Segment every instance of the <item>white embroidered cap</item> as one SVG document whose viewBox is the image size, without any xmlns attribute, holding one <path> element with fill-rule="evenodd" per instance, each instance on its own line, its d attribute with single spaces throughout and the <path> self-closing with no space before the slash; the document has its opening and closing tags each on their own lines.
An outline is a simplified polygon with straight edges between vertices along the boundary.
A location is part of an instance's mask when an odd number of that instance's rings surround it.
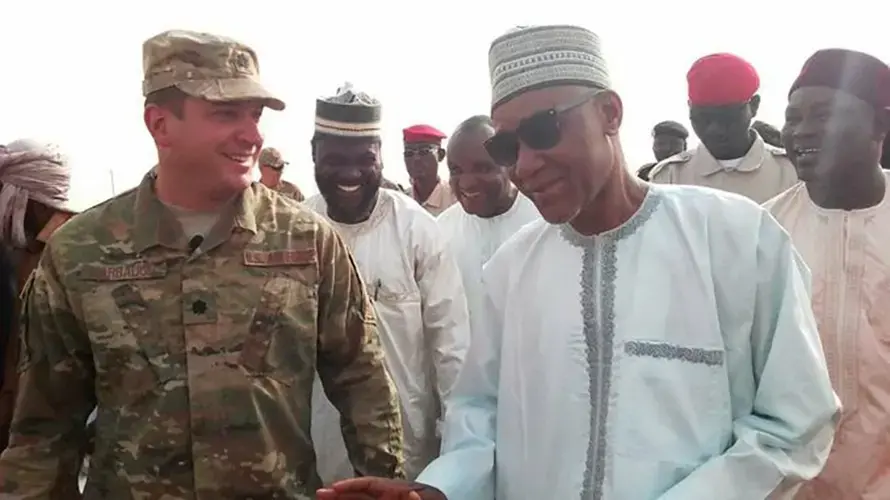
<svg viewBox="0 0 890 500">
<path fill-rule="evenodd" d="M 594 33 L 584 28 L 567 25 L 548 25 L 516 28 L 492 41 L 489 53 L 489 65 L 492 90 L 492 109 L 523 92 L 555 85 L 583 85 L 598 88 L 609 88 L 611 84 L 599 37 Z"/>
</svg>

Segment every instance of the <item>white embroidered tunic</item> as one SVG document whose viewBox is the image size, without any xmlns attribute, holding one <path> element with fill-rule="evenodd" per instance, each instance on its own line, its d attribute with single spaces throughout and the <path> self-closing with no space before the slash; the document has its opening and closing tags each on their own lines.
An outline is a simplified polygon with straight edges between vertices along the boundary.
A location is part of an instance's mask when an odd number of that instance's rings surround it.
<svg viewBox="0 0 890 500">
<path fill-rule="evenodd" d="M 453 387 L 467 351 L 470 333 L 466 300 L 458 269 L 450 250 L 440 236 L 435 219 L 410 197 L 394 190 L 380 189 L 376 206 L 368 220 L 358 224 L 343 224 L 331 221 L 352 252 L 362 277 L 374 302 L 387 366 L 400 395 L 405 445 L 405 473 L 413 479 L 439 452 L 440 441 L 437 430 L 443 413 L 444 401 Z M 313 397 L 312 434 L 320 477 L 326 483 L 355 476 L 342 439 L 339 413 L 325 396 L 320 381 L 316 378 Z M 327 218 L 327 205 L 319 194 L 304 203 Z"/>
<path fill-rule="evenodd" d="M 417 479 L 440 488 L 451 499 L 469 500 L 577 499 L 582 500 L 753 500 L 792 490 L 800 480 L 817 475 L 830 448 L 839 405 L 831 387 L 810 304 L 807 272 L 784 232 L 763 208 L 738 195 L 695 187 L 652 185 L 640 211 L 618 229 L 593 237 L 583 237 L 567 226 L 551 226 L 542 221 L 531 222 L 502 246 L 485 266 L 487 335 L 475 335 L 450 403 L 441 455 Z"/>
<path fill-rule="evenodd" d="M 527 223 L 540 218 L 539 213 L 531 200 L 519 193 L 510 209 L 504 213 L 490 218 L 483 218 L 467 213 L 459 203 L 452 206 L 438 217 L 437 221 L 442 232 L 443 237 L 451 247 L 458 263 L 465 289 L 473 334 L 478 331 L 484 331 L 484 288 L 482 280 L 482 267 L 500 246 Z"/>
</svg>

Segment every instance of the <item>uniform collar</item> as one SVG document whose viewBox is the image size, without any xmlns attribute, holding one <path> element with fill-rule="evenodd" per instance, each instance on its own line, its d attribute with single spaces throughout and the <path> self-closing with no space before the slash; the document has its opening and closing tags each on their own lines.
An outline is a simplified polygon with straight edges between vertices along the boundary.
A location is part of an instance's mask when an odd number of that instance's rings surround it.
<svg viewBox="0 0 890 500">
<path fill-rule="evenodd" d="M 442 205 L 447 202 L 446 198 L 447 194 L 443 191 L 449 188 L 448 182 L 444 180 L 440 179 L 428 197 L 421 205 L 428 208 L 437 209 L 442 208 Z M 415 192 L 411 195 L 416 199 Z"/>
<path fill-rule="evenodd" d="M 188 244 L 188 238 L 175 214 L 158 199 L 154 190 L 156 175 L 154 169 L 145 176 L 137 189 L 135 205 L 133 237 L 135 251 L 139 253 L 158 245 L 174 249 L 185 249 Z M 239 229 L 255 233 L 257 229 L 255 214 L 257 183 L 252 183 L 237 199 L 222 212 L 217 222 L 205 238 L 203 248 L 210 249 L 228 239 L 232 231 Z"/>
<path fill-rule="evenodd" d="M 703 171 L 702 175 L 707 176 L 720 172 L 736 171 L 741 172 L 752 172 L 757 170 L 761 167 L 769 153 L 766 148 L 766 144 L 759 135 L 755 131 L 755 139 L 748 151 L 739 164 L 733 168 L 727 168 L 722 165 L 719 160 L 715 159 L 703 144 L 699 144 L 696 155 L 705 155 L 711 160 L 709 168 Z"/>
</svg>

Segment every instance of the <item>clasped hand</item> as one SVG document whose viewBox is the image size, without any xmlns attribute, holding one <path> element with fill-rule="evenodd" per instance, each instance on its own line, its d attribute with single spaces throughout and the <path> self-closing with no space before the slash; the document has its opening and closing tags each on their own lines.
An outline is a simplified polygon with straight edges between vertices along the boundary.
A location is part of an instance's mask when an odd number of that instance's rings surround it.
<svg viewBox="0 0 890 500">
<path fill-rule="evenodd" d="M 427 485 L 397 480 L 371 477 L 363 477 L 336 482 L 330 487 L 317 490 L 317 500 L 447 500 L 446 496 L 437 489 Z"/>
</svg>

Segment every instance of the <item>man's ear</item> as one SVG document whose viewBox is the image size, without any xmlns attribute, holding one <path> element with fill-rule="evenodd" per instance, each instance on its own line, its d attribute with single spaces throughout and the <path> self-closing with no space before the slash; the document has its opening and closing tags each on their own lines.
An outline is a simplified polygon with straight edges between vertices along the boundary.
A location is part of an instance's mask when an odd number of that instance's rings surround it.
<svg viewBox="0 0 890 500">
<path fill-rule="evenodd" d="M 757 115 L 761 101 L 760 95 L 755 95 L 749 100 L 748 104 L 752 119 Z"/>
<path fill-rule="evenodd" d="M 607 135 L 614 136 L 618 135 L 619 130 L 623 121 L 623 103 L 619 95 L 612 91 L 604 91 L 598 98 L 599 104 L 598 108 L 602 118 L 604 131 Z"/>
<path fill-rule="evenodd" d="M 158 105 L 152 104 L 148 104 L 144 109 L 144 122 L 147 129 L 158 147 L 166 147 L 170 145 L 170 123 L 171 117 L 169 112 Z"/>
<path fill-rule="evenodd" d="M 439 147 L 437 151 L 437 160 L 438 162 L 442 162 L 445 158 L 446 156 L 446 152 L 444 148 L 440 147 Z"/>
</svg>

